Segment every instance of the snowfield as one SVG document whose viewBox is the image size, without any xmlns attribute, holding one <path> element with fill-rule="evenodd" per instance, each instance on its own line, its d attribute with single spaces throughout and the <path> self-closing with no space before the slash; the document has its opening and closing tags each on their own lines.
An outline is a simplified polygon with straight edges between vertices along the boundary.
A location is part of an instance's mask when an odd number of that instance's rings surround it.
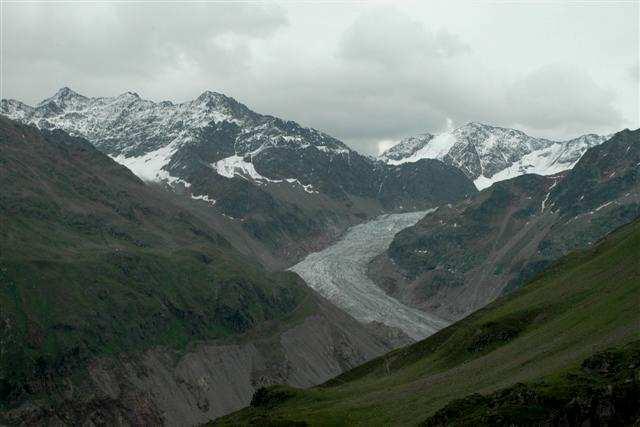
<svg viewBox="0 0 640 427">
<path fill-rule="evenodd" d="M 311 254 L 290 269 L 302 276 L 308 285 L 359 321 L 366 322 L 378 321 L 392 327 L 401 328 L 407 335 L 416 340 L 423 339 L 448 325 L 448 322 L 405 305 L 389 296 L 370 279 L 366 275 L 367 264 L 375 257 L 387 249 L 393 238 L 399 231 L 416 223 L 427 214 L 436 210 L 385 215 L 369 222 L 352 227 L 342 239 L 322 251 Z"/>
</svg>

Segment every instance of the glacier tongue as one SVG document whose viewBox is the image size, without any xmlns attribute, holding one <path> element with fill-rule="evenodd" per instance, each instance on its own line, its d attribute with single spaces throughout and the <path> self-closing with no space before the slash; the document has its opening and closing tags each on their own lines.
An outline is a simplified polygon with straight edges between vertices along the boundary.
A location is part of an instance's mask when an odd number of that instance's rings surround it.
<svg viewBox="0 0 640 427">
<path fill-rule="evenodd" d="M 436 209 L 427 211 L 385 215 L 369 222 L 352 227 L 340 241 L 322 251 L 311 254 L 290 269 L 305 279 L 308 285 L 358 320 L 365 322 L 379 321 L 389 326 L 400 328 L 413 339 L 423 339 L 449 324 L 446 321 L 407 306 L 388 295 L 366 276 L 366 271 L 368 263 L 387 248 L 397 232 L 416 223 L 427 214 Z"/>
</svg>

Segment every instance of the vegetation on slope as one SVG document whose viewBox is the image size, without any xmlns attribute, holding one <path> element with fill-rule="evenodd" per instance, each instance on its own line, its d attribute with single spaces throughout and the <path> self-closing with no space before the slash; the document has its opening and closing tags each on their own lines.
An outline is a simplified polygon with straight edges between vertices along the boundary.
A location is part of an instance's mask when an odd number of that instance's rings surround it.
<svg viewBox="0 0 640 427">
<path fill-rule="evenodd" d="M 159 192 L 145 185 L 125 168 L 117 164 L 82 139 L 73 138 L 61 131 L 41 131 L 0 117 L 0 352 L 0 406 L 4 408 L 18 404 L 28 397 L 40 396 L 46 398 L 63 378 L 69 378 L 93 358 L 143 350 L 157 345 L 180 351 L 195 341 L 237 336 L 259 325 L 291 319 L 306 308 L 309 292 L 298 277 L 291 273 L 268 273 L 243 259 L 219 234 L 187 211 L 172 204 Z"/>
<path fill-rule="evenodd" d="M 310 425 L 414 425 L 424 422 L 428 425 L 456 425 L 546 423 L 565 420 L 578 424 L 588 421 L 604 424 L 637 420 L 640 404 L 637 391 L 640 374 L 638 357 L 640 284 L 640 219 L 619 229 L 590 249 L 571 253 L 552 265 L 525 287 L 500 299 L 462 320 L 419 343 L 397 350 L 345 373 L 322 386 L 305 391 L 279 387 L 263 390 L 255 395 L 252 407 L 218 420 L 219 425 L 261 424 L 266 425 L 287 425 L 291 423 L 306 423 Z"/>
</svg>

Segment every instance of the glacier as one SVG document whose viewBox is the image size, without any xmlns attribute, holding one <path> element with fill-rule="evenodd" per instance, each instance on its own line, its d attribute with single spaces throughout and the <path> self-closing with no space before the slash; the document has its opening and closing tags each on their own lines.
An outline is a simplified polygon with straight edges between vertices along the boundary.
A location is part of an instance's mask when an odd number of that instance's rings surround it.
<svg viewBox="0 0 640 427">
<path fill-rule="evenodd" d="M 432 209 L 427 211 L 383 215 L 371 221 L 351 227 L 341 240 L 321 251 L 309 254 L 306 258 L 289 269 L 299 274 L 313 289 L 358 320 L 366 323 L 376 321 L 402 330 L 413 339 L 420 340 L 447 326 L 447 322 L 435 316 L 407 306 L 388 295 L 369 278 L 366 273 L 368 263 L 375 257 L 386 250 L 397 232 L 416 223 L 426 215 L 436 210 Z"/>
</svg>

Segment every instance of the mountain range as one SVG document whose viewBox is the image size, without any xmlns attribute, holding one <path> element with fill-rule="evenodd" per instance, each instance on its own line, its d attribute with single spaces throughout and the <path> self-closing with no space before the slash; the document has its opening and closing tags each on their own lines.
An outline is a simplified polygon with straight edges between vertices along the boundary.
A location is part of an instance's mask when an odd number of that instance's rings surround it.
<svg viewBox="0 0 640 427">
<path fill-rule="evenodd" d="M 587 134 L 565 141 L 557 141 L 532 137 L 518 130 L 472 122 L 458 128 L 436 135 L 425 133 L 404 139 L 380 155 L 380 159 L 388 164 L 399 165 L 426 159 L 438 159 L 463 171 L 467 177 L 473 180 L 479 190 L 490 187 L 493 183 L 525 174 L 552 175 L 572 168 L 586 150 L 608 140 L 612 135 Z"/>
<path fill-rule="evenodd" d="M 268 267 L 281 268 L 294 262 L 310 251 L 337 237 L 349 226 L 388 211 L 417 210 L 462 199 L 476 192 L 472 183 L 458 169 L 430 159 L 404 165 L 389 165 L 357 153 L 338 140 L 322 132 L 271 116 L 256 113 L 234 99 L 218 93 L 206 91 L 194 100 L 178 104 L 145 100 L 131 91 L 115 97 L 89 98 L 65 87 L 33 107 L 16 100 L 1 100 L 0 114 L 21 122 L 35 125 L 41 129 L 63 129 L 71 135 L 85 138 L 100 150 L 127 167 L 143 180 L 167 186 L 238 222 L 251 239 L 256 240 L 277 256 L 262 260 Z"/>
<path fill-rule="evenodd" d="M 640 130 L 625 130 L 606 136 L 589 134 L 565 142 L 534 138 L 516 130 L 474 123 L 438 135 L 424 134 L 404 140 L 377 159 L 359 154 L 334 137 L 296 123 L 255 112 L 229 96 L 209 91 L 186 103 L 148 101 L 131 91 L 115 97 L 88 97 L 65 88 L 34 106 L 14 100 L 0 101 L 0 377 L 0 425 L 196 425 L 250 406 L 217 422 L 223 425 L 322 425 L 421 424 L 425 425 L 622 424 L 637 419 L 638 374 L 637 303 L 640 281 L 637 262 L 640 207 Z"/>
</svg>

